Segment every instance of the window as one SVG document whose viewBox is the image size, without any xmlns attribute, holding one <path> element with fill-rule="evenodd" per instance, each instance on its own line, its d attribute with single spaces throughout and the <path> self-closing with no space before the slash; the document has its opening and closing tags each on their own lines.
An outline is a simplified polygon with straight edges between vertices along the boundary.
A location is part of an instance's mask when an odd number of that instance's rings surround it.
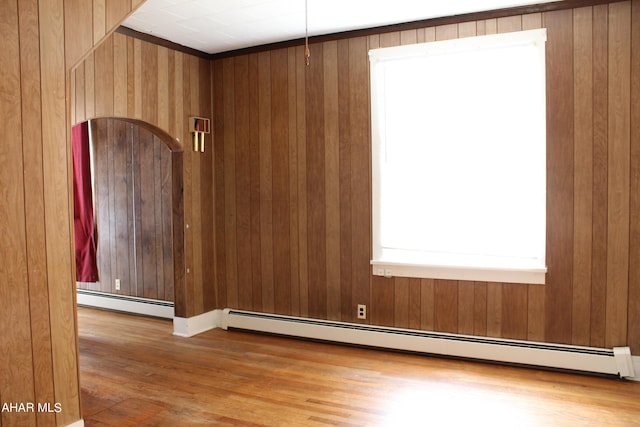
<svg viewBox="0 0 640 427">
<path fill-rule="evenodd" d="M 546 227 L 546 144 L 545 51 L 546 30 L 542 29 L 370 50 L 372 127 L 373 275 L 529 283 L 544 283 Z"/>
</svg>

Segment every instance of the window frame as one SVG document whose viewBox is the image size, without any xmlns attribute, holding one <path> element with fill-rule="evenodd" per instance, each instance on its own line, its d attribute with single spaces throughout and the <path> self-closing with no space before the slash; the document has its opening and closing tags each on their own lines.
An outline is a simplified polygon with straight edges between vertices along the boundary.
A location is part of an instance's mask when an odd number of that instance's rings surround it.
<svg viewBox="0 0 640 427">
<path fill-rule="evenodd" d="M 510 46 L 533 42 L 539 47 L 540 55 L 542 87 L 545 87 L 545 56 L 546 29 L 540 29 L 473 37 L 369 50 L 370 61 L 372 148 L 372 258 L 371 262 L 373 275 L 389 277 L 396 276 L 405 277 L 513 283 L 544 284 L 546 276 L 546 249 L 543 244 L 541 257 L 530 260 L 523 259 L 518 262 L 504 262 L 506 258 L 498 260 L 487 257 L 468 259 L 460 258 L 456 261 L 442 257 L 426 261 L 406 260 L 413 257 L 400 249 L 389 250 L 382 247 L 381 236 L 381 160 L 382 141 L 379 108 L 379 81 L 377 64 L 384 61 L 428 55 L 452 51 L 456 52 L 460 51 L 486 48 L 487 44 Z M 542 238 L 546 243 L 546 223 L 544 224 L 545 234 Z M 546 118 L 543 114 L 543 124 L 546 129 Z M 546 197 L 543 211 L 546 212 Z M 546 172 L 546 157 L 544 166 Z M 546 153 L 546 140 L 544 149 Z M 546 136 L 546 130 L 542 133 Z"/>
</svg>

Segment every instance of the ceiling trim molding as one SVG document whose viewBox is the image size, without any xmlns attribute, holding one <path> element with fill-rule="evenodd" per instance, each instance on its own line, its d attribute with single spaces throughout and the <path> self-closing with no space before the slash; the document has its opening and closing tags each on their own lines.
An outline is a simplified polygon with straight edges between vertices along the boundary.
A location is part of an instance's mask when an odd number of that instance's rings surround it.
<svg viewBox="0 0 640 427">
<path fill-rule="evenodd" d="M 115 30 L 115 32 L 157 45 L 205 59 L 212 59 L 212 54 L 195 49 L 161 38 L 141 32 L 122 25 Z"/>
<path fill-rule="evenodd" d="M 542 13 L 618 2 L 622 0 L 563 0 L 557 2 L 545 3 L 464 14 L 421 20 L 362 29 L 309 37 L 309 44 L 319 43 L 344 39 L 417 29 L 473 21 L 499 18 L 517 15 L 523 15 L 535 13 Z M 284 48 L 299 46 L 304 44 L 304 38 L 291 40 L 218 53 L 209 55 L 212 60 Z"/>
<path fill-rule="evenodd" d="M 413 21 L 409 22 L 341 32 L 309 37 L 310 44 L 388 33 L 473 21 L 501 18 L 517 15 L 523 15 L 594 6 L 604 4 L 620 2 L 622 0 L 562 0 L 560 1 L 486 11 Z M 304 45 L 306 39 L 300 38 L 211 54 L 128 28 L 120 25 L 116 32 L 185 53 L 211 60 L 227 58 L 237 56 Z"/>
</svg>

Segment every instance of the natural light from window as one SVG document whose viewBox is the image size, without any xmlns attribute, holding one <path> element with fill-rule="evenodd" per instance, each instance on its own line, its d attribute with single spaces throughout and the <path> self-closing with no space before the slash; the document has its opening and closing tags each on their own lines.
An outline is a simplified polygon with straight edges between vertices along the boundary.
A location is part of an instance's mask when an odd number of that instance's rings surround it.
<svg viewBox="0 0 640 427">
<path fill-rule="evenodd" d="M 370 52 L 372 96 L 373 176 L 373 273 L 379 275 L 531 283 L 544 283 L 546 226 L 546 112 L 544 50 L 546 34 L 544 29 L 373 50 Z"/>
</svg>

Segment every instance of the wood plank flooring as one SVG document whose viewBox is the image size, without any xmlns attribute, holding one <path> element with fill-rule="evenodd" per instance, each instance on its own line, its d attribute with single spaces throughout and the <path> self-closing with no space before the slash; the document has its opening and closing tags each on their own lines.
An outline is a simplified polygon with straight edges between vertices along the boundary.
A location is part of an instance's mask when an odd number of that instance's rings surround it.
<svg viewBox="0 0 640 427">
<path fill-rule="evenodd" d="M 171 321 L 140 317 L 84 308 L 78 308 L 83 417 L 86 426 L 186 426 L 190 425 L 345 426 L 471 425 L 512 426 L 627 426 L 640 425 L 640 383 L 604 378 L 380 351 L 221 330 L 209 331 L 189 339 L 172 336 Z"/>
</svg>

